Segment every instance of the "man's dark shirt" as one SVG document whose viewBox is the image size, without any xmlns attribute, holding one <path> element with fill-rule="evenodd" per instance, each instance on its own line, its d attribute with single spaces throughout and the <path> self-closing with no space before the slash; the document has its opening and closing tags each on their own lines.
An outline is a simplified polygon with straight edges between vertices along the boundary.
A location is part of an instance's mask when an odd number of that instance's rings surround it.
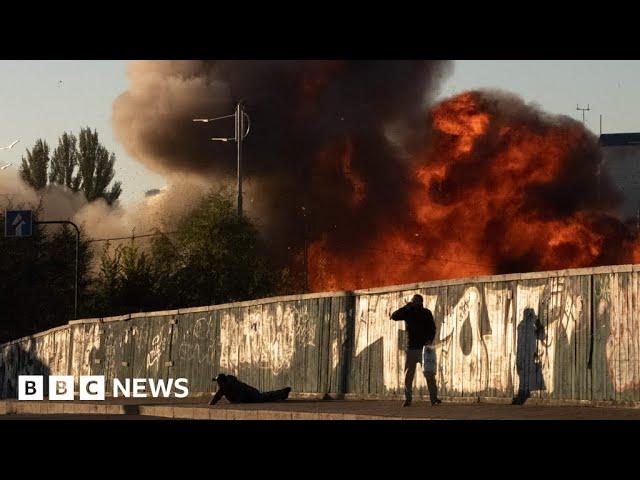
<svg viewBox="0 0 640 480">
<path fill-rule="evenodd" d="M 259 390 L 247 384 L 240 381 L 233 375 L 226 375 L 225 380 L 221 385 L 219 382 L 219 387 L 213 399 L 213 404 L 220 400 L 223 395 L 227 400 L 232 403 L 249 403 L 257 401 L 260 395 Z"/>
<path fill-rule="evenodd" d="M 391 319 L 397 321 L 404 319 L 408 336 L 407 348 L 412 349 L 417 349 L 421 348 L 426 344 L 432 343 L 436 332 L 436 328 L 433 316 L 430 310 L 410 303 L 392 313 Z"/>
</svg>

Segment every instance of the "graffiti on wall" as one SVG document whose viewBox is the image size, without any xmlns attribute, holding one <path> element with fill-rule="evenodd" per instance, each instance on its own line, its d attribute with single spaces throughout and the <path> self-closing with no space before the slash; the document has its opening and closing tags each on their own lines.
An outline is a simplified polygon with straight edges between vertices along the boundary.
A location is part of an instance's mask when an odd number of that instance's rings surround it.
<svg viewBox="0 0 640 480">
<path fill-rule="evenodd" d="M 434 313 L 437 329 L 435 343 L 438 360 L 438 377 L 440 388 L 449 395 L 516 396 L 521 395 L 551 396 L 558 383 L 557 364 L 568 351 L 575 349 L 578 333 L 588 327 L 585 306 L 585 294 L 583 282 L 560 278 L 524 283 L 488 283 L 476 285 L 455 285 L 444 288 L 415 290 L 364 296 L 357 298 L 357 314 L 355 322 L 355 357 L 360 358 L 375 345 L 381 342 L 384 353 L 380 366 L 371 366 L 375 360 L 370 356 L 368 361 L 372 370 L 381 372 L 381 379 L 387 393 L 399 394 L 403 386 L 404 344 L 405 335 L 403 322 L 393 322 L 389 320 L 390 313 L 409 300 L 414 293 L 422 293 L 426 306 Z M 417 375 L 415 387 L 419 389 L 426 387 L 426 381 Z"/>
<path fill-rule="evenodd" d="M 639 278 L 636 272 L 562 277 L 553 275 L 521 280 L 469 283 L 353 295 L 352 300 L 308 298 L 222 308 L 202 315 L 178 316 L 177 325 L 169 325 L 170 317 L 139 318 L 135 322 L 79 323 L 0 346 L 0 396 L 12 395 L 17 386 L 17 375 L 47 370 L 54 374 L 84 375 L 103 371 L 109 378 L 130 373 L 129 359 L 150 376 L 166 374 L 166 360 L 177 360 L 171 375 L 180 375 L 180 367 L 197 376 L 199 371 L 241 373 L 264 383 L 294 380 L 302 392 L 326 389 L 381 395 L 401 394 L 403 385 L 405 323 L 390 321 L 389 314 L 420 292 L 436 320 L 437 381 L 443 395 L 503 397 L 525 400 L 529 397 L 580 399 L 640 399 L 640 317 L 637 313 Z M 417 374 L 415 387 L 426 394 L 426 381 Z M 199 383 L 206 389 L 207 377 Z"/>
<path fill-rule="evenodd" d="M 186 327 L 185 338 L 181 341 L 177 350 L 177 357 L 184 362 L 207 363 L 213 363 L 215 347 L 214 342 L 208 340 L 213 338 L 212 331 L 212 320 L 211 316 L 197 317 L 194 322 L 189 322 Z"/>
<path fill-rule="evenodd" d="M 631 275 L 613 274 L 600 283 L 600 293 L 597 306 L 598 324 L 602 334 L 607 336 L 606 346 L 607 372 L 615 392 L 636 391 L 640 390 L 640 319 L 638 313 L 638 290 L 640 279 L 637 274 Z"/>
<path fill-rule="evenodd" d="M 225 312 L 221 315 L 220 328 L 221 348 L 220 365 L 221 371 L 236 372 L 241 364 L 252 365 L 258 368 L 268 369 L 275 375 L 290 368 L 297 348 L 301 345 L 315 346 L 315 339 L 309 312 L 305 305 L 299 306 L 292 302 L 288 302 L 284 305 L 278 304 L 274 309 L 261 306 L 236 312 Z"/>
</svg>

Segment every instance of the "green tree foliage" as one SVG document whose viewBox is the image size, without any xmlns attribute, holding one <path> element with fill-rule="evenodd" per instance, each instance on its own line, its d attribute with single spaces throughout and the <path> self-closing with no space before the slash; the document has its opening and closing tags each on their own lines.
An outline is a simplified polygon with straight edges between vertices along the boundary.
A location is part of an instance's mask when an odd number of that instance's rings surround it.
<svg viewBox="0 0 640 480">
<path fill-rule="evenodd" d="M 111 153 L 99 142 L 98 133 L 87 127 L 80 130 L 78 142 L 78 162 L 79 170 L 80 188 L 84 193 L 86 199 L 90 202 L 99 198 L 103 198 L 110 205 L 114 203 L 119 197 L 121 193 L 121 182 L 116 182 L 112 185 L 111 189 L 107 190 L 115 174 L 114 166 L 116 159 L 115 154 Z"/>
<path fill-rule="evenodd" d="M 130 312 L 148 311 L 157 308 L 161 303 L 161 299 L 157 297 L 155 282 L 148 254 L 141 250 L 133 239 L 129 244 L 112 247 L 108 242 L 103 248 L 100 260 L 100 268 L 94 286 L 94 300 L 93 309 L 95 315 L 115 315 Z"/>
<path fill-rule="evenodd" d="M 267 263 L 264 249 L 257 231 L 246 217 L 238 217 L 233 202 L 223 193 L 209 193 L 198 206 L 177 225 L 176 235 L 157 237 L 153 243 L 152 256 L 161 296 L 171 303 L 168 307 L 192 305 L 207 305 L 256 298 L 273 294 L 275 281 Z"/>
<path fill-rule="evenodd" d="M 109 314 L 109 307 L 117 302 L 120 294 L 121 274 L 120 276 L 121 264 L 121 253 L 120 249 L 116 249 L 113 253 L 110 253 L 111 244 L 108 241 L 103 248 L 100 259 L 100 269 L 95 284 L 94 304 L 92 307 L 93 312 L 100 315 L 105 314 Z M 119 313 L 114 311 L 113 314 Z"/>
<path fill-rule="evenodd" d="M 45 140 L 38 139 L 35 143 L 31 151 L 27 148 L 27 157 L 22 157 L 22 163 L 20 169 L 20 176 L 26 183 L 36 190 L 40 190 L 47 186 L 47 170 L 49 162 L 49 147 Z"/>
<path fill-rule="evenodd" d="M 146 251 L 132 242 L 126 245 L 113 248 L 106 244 L 103 250 L 94 292 L 96 315 L 112 315 L 135 311 L 144 311 L 221 303 L 268 296 L 275 294 L 275 278 L 270 269 L 257 231 L 246 217 L 239 218 L 232 202 L 223 193 L 211 193 L 177 225 L 176 234 L 156 236 Z"/>
<path fill-rule="evenodd" d="M 49 174 L 49 182 L 65 186 L 74 191 L 78 191 L 81 179 L 79 175 L 73 175 L 78 163 L 77 138 L 71 133 L 64 132 L 58 141 L 58 145 L 53 152 L 51 159 L 51 164 Z"/>
</svg>

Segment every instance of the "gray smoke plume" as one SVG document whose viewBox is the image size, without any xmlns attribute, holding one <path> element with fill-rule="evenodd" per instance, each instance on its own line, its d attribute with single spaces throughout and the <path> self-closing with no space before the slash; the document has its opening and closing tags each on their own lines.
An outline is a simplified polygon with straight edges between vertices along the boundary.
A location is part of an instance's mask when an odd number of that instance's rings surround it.
<svg viewBox="0 0 640 480">
<path fill-rule="evenodd" d="M 251 132 L 244 146 L 245 177 L 251 182 L 244 196 L 248 212 L 267 233 L 267 237 L 281 250 L 284 245 L 301 245 L 304 236 L 311 239 L 330 231 L 347 244 L 358 244 L 359 238 L 371 235 L 382 217 L 390 219 L 406 216 L 408 209 L 404 191 L 411 180 L 405 153 L 422 142 L 426 126 L 425 112 L 442 80 L 451 70 L 452 63 L 440 61 L 138 61 L 129 65 L 130 88 L 114 101 L 113 122 L 116 135 L 129 154 L 151 169 L 165 175 L 186 174 L 232 184 L 236 169 L 234 144 L 211 142 L 210 137 L 232 137 L 234 133 L 233 119 L 207 124 L 192 123 L 192 119 L 232 114 L 236 100 L 243 100 L 251 120 Z"/>
<path fill-rule="evenodd" d="M 172 177 L 169 185 L 160 190 L 157 195 L 145 197 L 142 201 L 125 208 L 118 204 L 108 205 L 102 198 L 89 203 L 81 192 L 74 192 L 61 185 L 50 185 L 37 192 L 22 181 L 17 171 L 6 171 L 0 177 L 0 209 L 23 208 L 40 208 L 38 220 L 70 220 L 80 226 L 91 239 L 95 239 L 145 234 L 156 229 L 167 229 L 175 226 L 186 210 L 195 207 L 210 183 L 189 178 Z M 52 231 L 58 227 L 48 225 L 47 230 Z M 102 244 L 95 244 L 99 250 Z"/>
</svg>

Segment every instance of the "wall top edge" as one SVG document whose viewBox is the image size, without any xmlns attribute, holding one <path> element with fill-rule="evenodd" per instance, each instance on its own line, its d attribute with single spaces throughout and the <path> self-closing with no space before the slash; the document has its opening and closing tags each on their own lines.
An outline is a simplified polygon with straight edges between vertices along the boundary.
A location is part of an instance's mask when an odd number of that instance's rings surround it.
<svg viewBox="0 0 640 480">
<path fill-rule="evenodd" d="M 632 264 L 622 265 L 580 268 L 534 272 L 506 274 L 483 276 L 469 277 L 457 279 L 432 281 L 390 286 L 356 290 L 352 293 L 356 295 L 365 295 L 407 291 L 414 290 L 472 283 L 492 283 L 513 281 L 576 276 L 584 276 L 596 274 L 623 273 L 637 272 L 640 271 L 640 265 Z"/>
<path fill-rule="evenodd" d="M 162 311 L 146 312 L 148 313 L 142 312 L 134 313 L 130 314 L 130 319 L 141 318 L 158 317 L 169 316 L 173 316 L 177 315 L 179 311 L 176 309 L 174 310 L 166 310 Z"/>
<path fill-rule="evenodd" d="M 72 320 L 68 322 L 68 325 L 86 324 L 97 323 L 102 323 L 102 318 L 96 317 L 98 318 L 90 318 L 84 319 Z"/>
<path fill-rule="evenodd" d="M 63 330 L 67 330 L 71 327 L 67 324 L 58 326 L 45 331 L 36 333 L 32 335 L 25 336 L 2 344 L 0 344 L 0 349 L 9 346 L 16 344 L 22 343 L 31 340 L 35 340 L 41 337 Z"/>
<path fill-rule="evenodd" d="M 470 277 L 455 279 L 447 279 L 349 291 L 342 291 L 324 292 L 272 297 L 215 305 L 203 306 L 171 310 L 133 313 L 109 317 L 72 320 L 67 324 L 1 344 L 0 347 L 22 342 L 55 332 L 73 325 L 125 321 L 130 319 L 169 316 L 192 313 L 206 312 L 234 308 L 239 308 L 263 305 L 274 303 L 326 298 L 336 298 L 361 295 L 367 295 L 417 290 L 472 283 L 492 283 L 534 279 L 553 278 L 564 276 L 581 276 L 601 274 L 640 272 L 640 264 L 628 264 L 626 265 L 618 265 L 534 272 Z"/>
<path fill-rule="evenodd" d="M 140 312 L 108 317 L 83 319 L 73 320 L 68 322 L 69 325 L 123 321 L 127 321 L 132 319 L 169 316 L 173 316 L 182 314 L 206 312 L 232 308 L 238 308 L 262 305 L 273 303 L 298 301 L 311 299 L 330 298 L 336 298 L 348 296 L 352 296 L 354 292 L 344 291 L 339 291 L 335 292 L 324 292 L 272 297 L 215 305 L 193 307 L 170 310 L 146 312 Z"/>
</svg>

